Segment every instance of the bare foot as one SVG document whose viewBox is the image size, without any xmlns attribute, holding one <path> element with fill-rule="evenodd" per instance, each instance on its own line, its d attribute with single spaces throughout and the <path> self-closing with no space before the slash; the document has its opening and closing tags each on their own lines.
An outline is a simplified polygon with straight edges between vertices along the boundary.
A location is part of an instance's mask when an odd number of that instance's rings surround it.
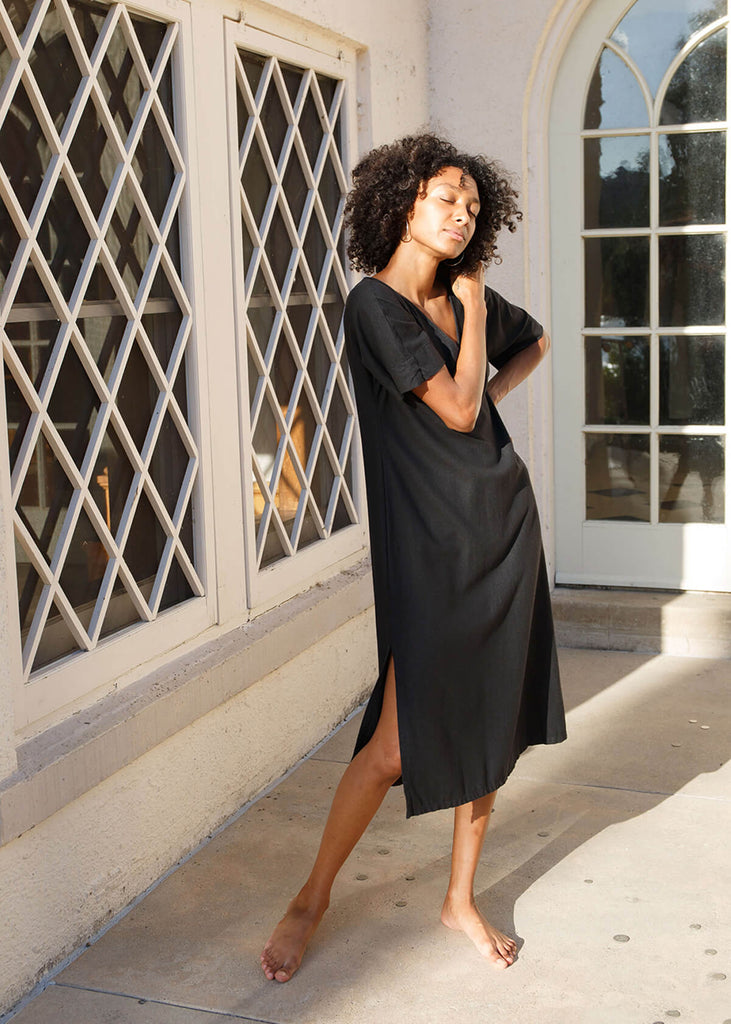
<svg viewBox="0 0 731 1024">
<path fill-rule="evenodd" d="M 309 940 L 316 929 L 327 906 L 314 905 L 301 892 L 289 905 L 287 911 L 263 949 L 261 956 L 262 969 L 269 980 L 275 980 L 282 983 L 289 981 L 299 967 Z"/>
<path fill-rule="evenodd" d="M 513 940 L 490 925 L 472 901 L 464 906 L 458 905 L 446 898 L 441 915 L 442 922 L 451 929 L 463 931 L 473 942 L 482 956 L 498 968 L 503 969 L 509 967 L 514 961 L 517 950 L 517 946 Z"/>
</svg>

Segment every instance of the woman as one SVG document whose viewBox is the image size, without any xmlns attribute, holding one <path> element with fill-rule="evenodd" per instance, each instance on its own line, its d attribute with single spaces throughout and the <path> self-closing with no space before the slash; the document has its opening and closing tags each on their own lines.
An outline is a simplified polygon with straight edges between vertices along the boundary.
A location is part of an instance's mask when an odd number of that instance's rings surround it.
<svg viewBox="0 0 731 1024">
<path fill-rule="evenodd" d="M 420 135 L 372 151 L 356 166 L 346 210 L 351 264 L 368 274 L 348 296 L 345 317 L 346 342 L 358 406 L 367 486 L 380 673 L 362 722 L 354 755 L 336 792 L 314 867 L 261 954 L 267 978 L 287 982 L 299 966 L 307 944 L 327 907 L 334 878 L 393 783 L 404 782 L 407 816 L 446 807 L 455 807 L 451 874 L 441 916 L 446 926 L 463 931 L 487 960 L 504 969 L 515 960 L 516 943 L 487 922 L 474 903 L 474 877 L 496 792 L 527 745 L 563 741 L 565 732 L 549 598 L 537 512 L 526 470 L 516 454 L 494 406 L 538 365 L 549 345 L 538 322 L 483 285 L 483 265 L 494 258 L 499 228 L 515 229 L 517 195 L 498 167 L 430 135 Z M 488 359 L 499 371 L 487 382 Z"/>
</svg>

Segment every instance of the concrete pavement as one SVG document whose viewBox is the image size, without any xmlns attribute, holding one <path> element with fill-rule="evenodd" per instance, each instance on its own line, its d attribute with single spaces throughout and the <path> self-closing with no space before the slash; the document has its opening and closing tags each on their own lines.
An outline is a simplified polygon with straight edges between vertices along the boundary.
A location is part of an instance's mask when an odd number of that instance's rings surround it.
<svg viewBox="0 0 731 1024">
<path fill-rule="evenodd" d="M 351 751 L 358 720 L 351 720 L 297 769 L 182 865 L 62 972 L 13 1018 L 13 1024 L 329 1024 L 667 1024 L 731 1024 L 731 721 L 729 661 L 587 650 L 561 651 L 569 730 L 565 745 L 528 750 L 498 797 L 477 879 L 478 902 L 492 922 L 518 938 L 519 959 L 505 972 L 487 966 L 463 937 L 441 926 L 439 912 L 448 875 L 452 817 L 448 810 L 405 821 L 402 790 L 394 789 L 336 882 L 333 902 L 298 974 L 286 986 L 266 981 L 259 967 L 258 952 L 314 855 L 330 799 Z"/>
</svg>

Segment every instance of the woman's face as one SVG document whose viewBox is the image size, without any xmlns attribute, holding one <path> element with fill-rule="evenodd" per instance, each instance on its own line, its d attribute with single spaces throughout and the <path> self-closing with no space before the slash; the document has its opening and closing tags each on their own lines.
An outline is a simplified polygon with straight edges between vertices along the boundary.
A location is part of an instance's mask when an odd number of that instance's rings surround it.
<svg viewBox="0 0 731 1024">
<path fill-rule="evenodd" d="M 457 257 L 463 252 L 473 235 L 480 206 L 479 196 L 476 183 L 472 177 L 456 167 L 445 167 L 425 183 L 423 193 L 418 196 L 408 219 L 409 230 L 413 241 L 429 250 L 441 260 Z"/>
</svg>

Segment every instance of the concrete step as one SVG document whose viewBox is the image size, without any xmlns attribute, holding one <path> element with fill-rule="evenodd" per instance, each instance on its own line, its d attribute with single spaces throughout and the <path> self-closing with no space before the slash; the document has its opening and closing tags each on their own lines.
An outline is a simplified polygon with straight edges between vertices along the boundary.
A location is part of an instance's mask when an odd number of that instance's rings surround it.
<svg viewBox="0 0 731 1024">
<path fill-rule="evenodd" d="M 552 598 L 558 644 L 565 647 L 669 654 L 683 656 L 730 659 L 731 655 L 731 594 L 695 592 L 648 591 L 611 588 L 598 589 L 566 586 L 554 589 Z"/>
</svg>

